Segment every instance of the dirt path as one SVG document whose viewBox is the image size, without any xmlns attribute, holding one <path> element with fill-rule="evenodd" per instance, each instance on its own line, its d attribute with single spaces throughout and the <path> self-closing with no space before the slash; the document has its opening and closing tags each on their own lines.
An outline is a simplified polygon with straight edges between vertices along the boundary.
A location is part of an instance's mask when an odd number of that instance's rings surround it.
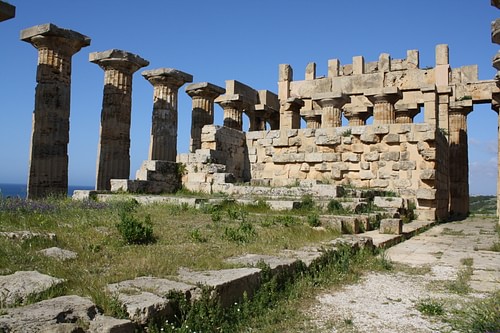
<svg viewBox="0 0 500 333">
<path fill-rule="evenodd" d="M 340 291 L 325 292 L 317 296 L 315 302 L 306 312 L 315 326 L 322 332 L 450 332 L 450 327 L 443 320 L 447 313 L 473 299 L 484 297 L 490 292 L 500 289 L 500 253 L 488 251 L 493 243 L 500 241 L 494 229 L 496 221 L 491 219 L 470 218 L 464 221 L 438 225 L 424 233 L 389 249 L 386 254 L 395 264 L 395 270 L 385 273 L 373 272 L 363 277 L 359 283 L 348 286 Z M 422 314 L 418 309 L 419 305 L 430 308 L 434 304 L 439 304 L 444 311 L 445 316 L 431 316 Z M 470 291 L 464 294 L 458 294 L 456 290 L 462 291 L 470 286 Z"/>
</svg>

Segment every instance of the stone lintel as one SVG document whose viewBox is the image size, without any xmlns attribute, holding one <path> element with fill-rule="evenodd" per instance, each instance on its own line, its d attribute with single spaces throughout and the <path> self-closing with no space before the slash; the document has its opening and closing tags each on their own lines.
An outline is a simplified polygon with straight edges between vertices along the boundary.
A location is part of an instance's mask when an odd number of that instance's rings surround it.
<svg viewBox="0 0 500 333">
<path fill-rule="evenodd" d="M 205 95 L 218 97 L 216 96 L 218 96 L 225 93 L 226 91 L 225 89 L 216 85 L 212 84 L 208 82 L 201 82 L 197 83 L 193 83 L 188 85 L 185 89 L 186 93 L 191 97 L 200 95 L 205 96 Z"/>
<path fill-rule="evenodd" d="M 242 96 L 249 104 L 257 104 L 259 97 L 258 91 L 247 85 L 236 80 L 225 80 L 226 90 L 226 95 L 233 95 L 237 94 Z"/>
<path fill-rule="evenodd" d="M 305 104 L 303 100 L 299 98 L 294 97 L 290 97 L 292 98 L 288 98 L 284 103 L 282 103 L 283 106 L 288 105 L 289 105 L 289 108 L 294 107 L 303 107 Z"/>
<path fill-rule="evenodd" d="M 227 95 L 222 95 L 216 98 L 215 101 L 217 103 L 240 102 L 244 102 L 245 100 L 244 96 L 238 94 L 234 94 L 230 95 L 226 94 Z"/>
<path fill-rule="evenodd" d="M 8 3 L 1 1 L 0 2 L 0 22 L 3 21 L 10 19 L 15 17 L 15 13 L 16 7 Z"/>
<path fill-rule="evenodd" d="M 21 40 L 33 44 L 33 38 L 40 37 L 56 37 L 63 38 L 77 42 L 80 48 L 90 45 L 91 41 L 89 37 L 72 30 L 60 28 L 51 23 L 44 24 L 35 26 L 22 30 L 20 36 Z"/>
<path fill-rule="evenodd" d="M 386 101 L 390 103 L 394 103 L 402 97 L 402 94 L 398 87 L 385 87 L 381 89 L 379 88 L 369 89 L 365 91 L 364 96 L 369 99 L 372 103 L 374 103 L 378 101 Z"/>
<path fill-rule="evenodd" d="M 268 90 L 259 90 L 258 93 L 259 99 L 259 103 L 255 103 L 257 104 L 265 105 L 270 108 L 275 110 L 279 110 L 279 101 L 278 96 L 274 93 Z"/>
<path fill-rule="evenodd" d="M 435 87 L 437 88 L 436 90 L 438 94 L 445 94 L 452 95 L 453 91 L 451 86 L 439 86 Z"/>
<path fill-rule="evenodd" d="M 315 110 L 301 109 L 300 111 L 300 115 L 303 117 L 312 117 L 321 116 L 321 110 Z"/>
<path fill-rule="evenodd" d="M 128 63 L 132 65 L 136 68 L 134 71 L 142 67 L 149 65 L 149 61 L 142 58 L 135 54 L 126 51 L 115 49 L 111 49 L 101 52 L 94 52 L 89 54 L 89 61 L 93 63 L 97 64 L 101 66 L 105 66 L 108 64 L 119 62 Z"/>
<path fill-rule="evenodd" d="M 173 68 L 158 68 L 160 69 L 147 70 L 142 72 L 141 75 L 153 85 L 160 82 L 167 85 L 172 85 L 178 88 L 184 84 L 189 83 L 193 81 L 193 77 L 192 75 Z"/>
<path fill-rule="evenodd" d="M 471 112 L 473 107 L 473 101 L 471 100 L 463 100 L 461 101 L 451 101 L 450 104 L 450 111 L 453 111 L 464 112 L 467 114 Z"/>
<path fill-rule="evenodd" d="M 434 85 L 427 85 L 422 87 L 420 88 L 422 89 L 420 89 L 422 93 L 429 93 L 436 92 L 436 86 Z"/>
</svg>

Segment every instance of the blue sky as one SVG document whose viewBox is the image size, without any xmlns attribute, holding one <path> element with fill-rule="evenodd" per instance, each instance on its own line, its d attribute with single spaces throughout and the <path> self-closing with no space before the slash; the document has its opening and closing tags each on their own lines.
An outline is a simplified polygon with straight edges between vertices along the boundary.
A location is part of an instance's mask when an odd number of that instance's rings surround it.
<svg viewBox="0 0 500 333">
<path fill-rule="evenodd" d="M 316 61 L 318 75 L 326 75 L 328 59 L 339 58 L 342 64 L 352 63 L 352 56 L 363 55 L 366 61 L 376 61 L 380 53 L 389 53 L 395 59 L 405 58 L 407 49 L 419 49 L 421 67 L 434 66 L 434 51 L 437 44 L 449 44 L 451 67 L 478 64 L 480 80 L 492 79 L 495 74 L 490 61 L 499 48 L 490 42 L 490 22 L 500 16 L 500 11 L 490 6 L 490 0 L 424 0 L 418 1 L 374 0 L 261 0 L 247 1 L 211 0 L 171 1 L 149 0 L 144 1 L 90 0 L 8 0 L 17 7 L 16 18 L 0 23 L 0 183 L 23 183 L 27 181 L 32 111 L 33 111 L 37 53 L 35 48 L 19 40 L 19 33 L 22 29 L 49 22 L 84 34 L 92 38 L 92 44 L 73 56 L 71 114 L 69 183 L 79 185 L 94 185 L 103 82 L 103 70 L 88 61 L 88 53 L 116 48 L 135 53 L 150 61 L 149 69 L 172 67 L 192 74 L 195 82 L 208 81 L 223 87 L 225 80 L 236 79 L 258 89 L 266 89 L 277 92 L 278 64 L 285 63 L 292 64 L 295 79 L 302 80 L 307 63 Z M 488 104 L 475 107 L 468 120 L 469 130 L 470 187 L 473 194 L 496 194 L 497 117 Z M 152 87 L 139 73 L 134 74 L 131 139 L 131 177 L 148 155 L 152 106 Z M 189 144 L 191 101 L 181 86 L 179 93 L 179 125 L 178 152 L 187 152 Z M 222 124 L 222 109 L 216 107 L 216 124 Z"/>
</svg>

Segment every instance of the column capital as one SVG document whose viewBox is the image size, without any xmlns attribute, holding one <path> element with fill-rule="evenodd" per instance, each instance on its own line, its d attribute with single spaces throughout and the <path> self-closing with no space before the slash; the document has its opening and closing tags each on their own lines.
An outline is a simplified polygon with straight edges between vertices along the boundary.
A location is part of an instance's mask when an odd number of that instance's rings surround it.
<svg viewBox="0 0 500 333">
<path fill-rule="evenodd" d="M 292 98 L 294 97 L 290 98 L 289 98 L 282 103 L 281 105 L 281 109 L 285 111 L 293 111 L 295 112 L 300 110 L 305 104 L 303 100 L 298 98 Z"/>
<path fill-rule="evenodd" d="M 372 89 L 368 89 L 363 95 L 374 104 L 378 103 L 385 102 L 393 104 L 400 99 L 401 99 L 402 95 L 400 91 L 397 87 L 385 87 L 381 89 L 379 88 Z"/>
<path fill-rule="evenodd" d="M 52 49 L 58 50 L 65 53 L 66 55 L 71 56 L 76 53 L 82 48 L 90 45 L 91 39 L 88 37 L 72 30 L 60 28 L 52 23 L 39 25 L 28 28 L 21 31 L 20 38 L 21 40 L 31 44 L 37 49 L 45 47 Z"/>
<path fill-rule="evenodd" d="M 160 69 L 147 70 L 142 72 L 141 75 L 147 80 L 154 86 L 159 85 L 165 85 L 169 87 L 177 89 L 186 83 L 189 83 L 193 81 L 193 77 L 192 75 L 173 68 L 158 68 Z"/>
<path fill-rule="evenodd" d="M 449 110 L 450 114 L 455 113 L 461 114 L 467 116 L 473 109 L 473 105 L 472 100 L 464 100 L 462 101 L 453 101 L 450 103 Z"/>
<path fill-rule="evenodd" d="M 312 99 L 316 102 L 322 107 L 328 106 L 332 106 L 336 108 L 341 108 L 346 104 L 350 102 L 350 97 L 347 95 L 340 92 L 330 92 L 328 93 L 321 93 L 312 95 Z"/>
<path fill-rule="evenodd" d="M 217 86 L 208 82 L 201 82 L 199 83 L 193 83 L 188 85 L 185 89 L 186 93 L 191 97 L 199 96 L 207 98 L 214 99 L 226 92 L 224 88 Z"/>
<path fill-rule="evenodd" d="M 10 4 L 3 1 L 0 1 L 0 22 L 3 21 L 10 19 L 15 17 L 15 11 L 16 7 Z"/>
<path fill-rule="evenodd" d="M 113 69 L 119 70 L 132 74 L 142 67 L 149 65 L 149 61 L 146 60 L 135 54 L 126 51 L 115 49 L 111 49 L 106 51 L 100 52 L 94 52 L 89 54 L 89 61 L 98 65 L 104 70 Z"/>
</svg>

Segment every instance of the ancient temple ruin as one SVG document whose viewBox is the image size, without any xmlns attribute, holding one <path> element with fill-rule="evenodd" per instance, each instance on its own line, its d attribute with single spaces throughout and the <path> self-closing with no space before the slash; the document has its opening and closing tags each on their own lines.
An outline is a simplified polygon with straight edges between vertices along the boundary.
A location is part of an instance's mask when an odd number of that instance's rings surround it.
<svg viewBox="0 0 500 333">
<path fill-rule="evenodd" d="M 129 150 L 131 74 L 150 63 L 138 56 L 121 50 L 114 50 L 90 54 L 90 60 L 105 69 L 105 78 L 96 189 L 148 193 L 172 192 L 183 186 L 189 190 L 209 193 L 220 192 L 236 195 L 243 195 L 257 190 L 265 196 L 267 188 L 300 186 L 314 195 L 319 188 L 346 186 L 392 191 L 414 202 L 421 219 L 445 219 L 451 216 L 466 216 L 469 208 L 467 127 L 467 116 L 477 104 L 488 103 L 498 112 L 500 91 L 495 80 L 479 80 L 477 65 L 450 68 L 448 45 L 436 46 L 435 67 L 420 68 L 418 50 L 408 50 L 405 59 L 394 59 L 384 52 L 376 61 L 367 61 L 361 56 L 354 57 L 351 64 L 341 64 L 338 59 L 328 60 L 328 73 L 324 76 L 317 75 L 315 62 L 307 65 L 303 79 L 298 79 L 290 65 L 279 64 L 277 94 L 267 90 L 258 90 L 235 80 L 226 80 L 224 88 L 208 82 L 193 82 L 193 76 L 177 69 L 161 68 L 142 72 L 142 76 L 153 85 L 153 100 L 151 142 L 148 158 L 137 172 L 134 180 L 127 179 L 130 171 Z M 54 178 L 54 173 L 67 179 L 66 127 L 50 141 L 37 137 L 37 126 L 48 126 L 42 121 L 44 100 L 39 95 L 47 84 L 61 86 L 59 95 L 69 91 L 69 76 L 54 76 L 40 81 L 36 99 L 30 179 L 30 196 L 62 191 L 67 184 L 67 180 Z M 47 24 L 45 31 L 29 29 L 22 32 L 22 39 L 51 54 L 58 52 L 63 44 L 65 52 L 60 62 L 68 68 L 71 55 L 90 43 L 90 38 Z M 187 83 L 185 91 L 192 99 L 192 127 L 189 153 L 177 154 L 177 101 L 179 89 Z M 59 96 L 62 101 L 52 112 L 60 119 L 69 117 L 69 97 Z M 224 115 L 223 125 L 214 125 L 215 103 L 222 108 Z M 499 24 L 494 23 L 492 37 L 495 42 L 500 41 Z M 243 132 L 243 115 L 248 116 L 249 130 Z M 44 66 L 40 65 L 38 78 L 43 78 Z M 40 149 L 37 145 L 61 148 L 46 150 Z M 48 43 L 55 38 L 63 43 Z M 497 55 L 493 64 L 500 67 Z M 414 122 L 418 114 L 423 121 Z"/>
</svg>

